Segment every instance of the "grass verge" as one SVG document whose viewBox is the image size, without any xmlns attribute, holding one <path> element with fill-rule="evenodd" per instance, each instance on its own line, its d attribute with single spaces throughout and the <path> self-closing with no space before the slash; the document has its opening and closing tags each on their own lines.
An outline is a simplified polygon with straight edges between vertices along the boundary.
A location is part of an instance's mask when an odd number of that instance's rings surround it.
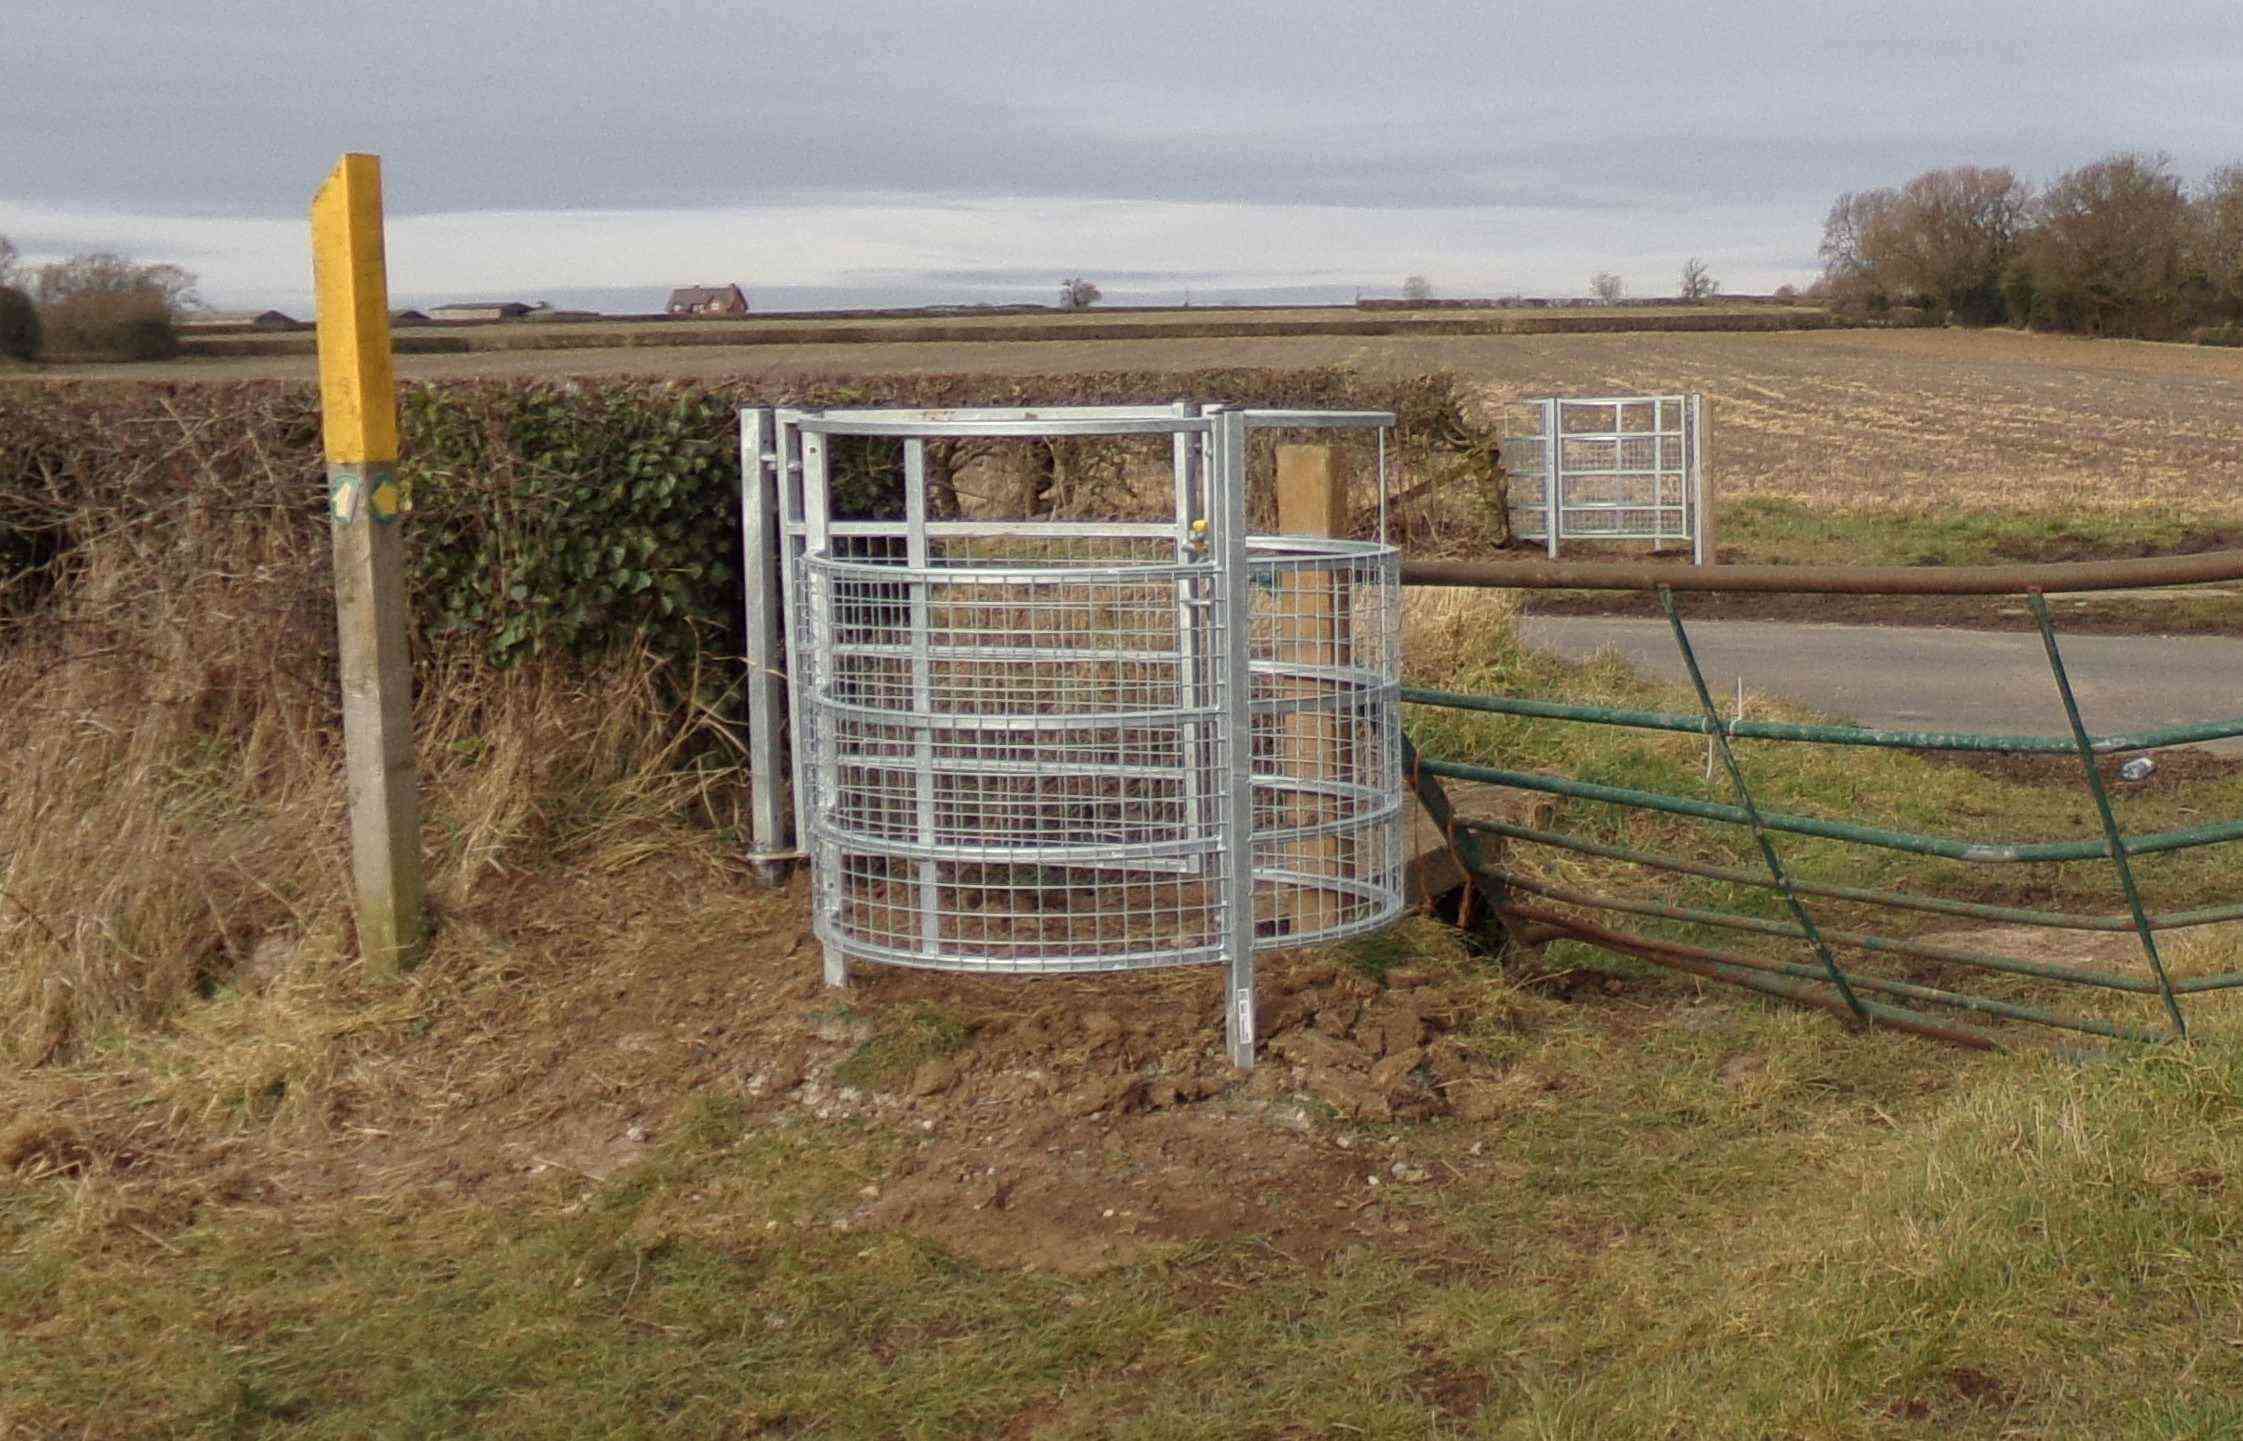
<svg viewBox="0 0 2243 1441">
<path fill-rule="evenodd" d="M 55 914 L 88 897 L 226 917 L 243 938 L 293 931 L 293 962 L 262 981 L 235 967 L 222 930 L 140 928 L 139 946 L 65 950 L 19 918 L 1 965 L 83 986 L 177 946 L 227 958 L 206 986 L 120 987 L 72 1011 L 66 1042 L 0 1080 L 0 1436 L 1559 1437 L 2224 1436 L 2243 1424 L 2243 1264 L 2232 1189 L 2243 1174 L 2243 1032 L 2233 1000 L 2205 999 L 2193 1047 L 2077 1059 L 2048 1049 L 1973 1056 L 1620 965 L 1564 1002 L 1525 968 L 1506 977 L 1423 925 L 1334 956 L 1272 959 L 1270 972 L 1401 1035 L 1383 1059 L 1407 1067 L 1435 1049 L 1474 1104 L 1415 1120 L 1315 1106 L 1281 1058 L 1183 1097 L 1172 1063 L 1201 1067 L 1220 1036 L 1219 999 L 1197 974 L 1054 981 L 868 976 L 838 1014 L 801 930 L 801 895 L 745 891 L 675 728 L 630 669 L 600 677 L 522 672 L 422 718 L 444 926 L 428 963 L 400 988 L 373 991 L 352 974 L 331 863 L 311 863 L 258 929 L 216 883 L 134 871 L 86 836 L 42 873 Z M 123 792 L 98 825 L 182 850 L 216 833 L 251 876 L 295 843 L 331 855 L 312 759 L 299 784 L 248 721 L 142 734 L 122 691 L 85 692 L 38 726 L 51 762 L 114 766 L 104 784 L 67 772 L 33 821 Z M 1747 760 L 1772 805 L 1940 829 L 2078 833 L 2077 787 L 1917 758 L 1756 747 Z M 1425 749 L 1708 796 L 1702 742 L 1582 727 L 1420 716 Z M 1411 653 L 1433 683 L 1682 708 L 1610 660 L 1572 667 L 1516 648 L 1499 613 L 1413 597 Z M 1735 833 L 1569 805 L 1561 827 L 1732 864 L 1748 859 Z M 1784 842 L 1807 875 L 1938 886 L 1936 866 Z M 1581 868 L 1549 873 L 1771 915 L 1767 893 Z M 2140 826 L 2238 803 L 2232 776 L 2126 800 Z M 2021 899 L 2109 906 L 2108 876 L 2051 869 L 2004 880 Z M 2151 880 L 2162 905 L 2230 886 L 2211 860 L 2174 858 Z M 973 1070 L 973 1090 L 915 1096 L 928 1066 Z M 1434 1046 L 1416 1047 L 1424 995 L 1457 1007 Z M 1337 1044 L 1322 1013 L 1286 1032 L 1306 1057 Z M 256 807 L 295 797 L 304 829 L 259 829 Z M 1170 1104 L 1136 1110 L 1129 1097 L 1166 1077 Z"/>
<path fill-rule="evenodd" d="M 1879 749 L 1738 740 L 1734 747 L 1760 810 L 1819 816 L 1903 831 L 1990 841 L 2098 838 L 2100 829 L 2082 776 L 2061 758 L 2025 769 Z M 1410 729 L 1422 755 L 1731 804 L 1735 793 L 1699 736 L 1416 708 Z M 1682 688 L 1646 682 L 1615 653 L 1576 664 L 1517 645 L 1499 611 L 1463 593 L 1417 592 L 1408 654 L 1431 658 L 1425 678 L 1455 690 L 1566 699 L 1572 703 L 1696 714 L 1697 698 Z M 2125 910 L 2116 874 L 2109 861 L 1992 865 L 1959 862 L 1782 833 L 1774 838 L 1788 872 L 1799 879 L 2028 908 L 2107 914 Z M 1509 863 L 1573 889 L 1789 924 L 1789 907 L 1775 890 L 1663 873 L 1547 847 L 1513 845 Z M 1582 800 L 1560 799 L 1550 828 L 1610 846 L 1758 873 L 1764 863 L 1746 829 Z M 2243 767 L 2189 756 L 2153 785 L 2112 787 L 2118 820 L 2128 834 L 2179 829 L 2243 813 Z M 1867 969 L 1900 979 L 1959 988 L 2016 1004 L 2052 1004 L 2092 1018 L 2161 1028 L 2163 1013 L 2155 1001 L 1888 956 Z M 2151 910 L 2178 910 L 2232 900 L 2232 858 L 2224 846 L 2136 856 L 2134 872 Z M 1967 921 L 1817 898 L 1810 908 L 1824 927 L 1970 945 Z M 1807 947 L 1673 919 L 1624 917 L 1622 930 L 1796 962 L 1815 960 Z M 2067 952 L 2063 933 L 2052 933 L 2052 947 L 2024 957 L 2150 974 L 2129 937 L 2104 935 Z M 2170 935 L 2164 949 L 2176 974 L 2211 973 L 2233 961 L 2230 927 Z M 1756 695 L 1747 701 L 1754 719 L 1812 721 L 1812 713 Z M 2020 940 L 2004 933 L 1997 954 Z"/>
<path fill-rule="evenodd" d="M 917 1143 L 887 1130 L 748 1116 L 730 1102 L 699 1104 L 647 1160 L 596 1184 L 562 1173 L 499 1205 L 426 1198 L 292 1210 L 218 1205 L 184 1228 L 74 1237 L 66 1187 L 17 1187 L 0 1199 L 0 1369 L 12 1378 L 0 1416 L 24 1434 L 255 1436 L 1131 1436 L 1893 1436 L 1930 1424 L 1953 1436 L 2223 1436 L 2236 1424 L 2243 1289 L 2230 1185 L 2243 1171 L 2243 1053 L 2231 1039 L 2084 1068 L 2047 1056 L 1967 1059 L 1887 1035 L 1833 1041 L 1822 1019 L 1712 1000 L 1669 1023 L 1621 1032 L 1597 1017 L 1544 1013 L 1508 1056 L 1522 1108 L 1501 1125 L 1410 1127 L 1369 1145 L 1368 1175 L 1398 1154 L 1439 1181 L 1342 1190 L 1339 1205 L 1368 1208 L 1367 1239 L 1324 1264 L 1303 1263 L 1244 1235 L 1078 1276 L 973 1264 L 900 1230 L 859 1226 L 867 1192 Z"/>
</svg>

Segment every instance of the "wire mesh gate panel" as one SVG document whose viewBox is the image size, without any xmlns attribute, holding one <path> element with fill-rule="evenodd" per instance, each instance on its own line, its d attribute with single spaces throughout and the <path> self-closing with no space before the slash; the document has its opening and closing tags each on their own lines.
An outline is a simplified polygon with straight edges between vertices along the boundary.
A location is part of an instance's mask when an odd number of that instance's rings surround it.
<svg viewBox="0 0 2243 1441">
<path fill-rule="evenodd" d="M 1351 937 L 1391 921 L 1402 904 L 1398 560 L 1384 543 L 1247 535 L 1244 466 L 1256 412 L 1201 416 L 1185 406 L 929 412 L 779 412 L 774 449 L 785 551 L 798 822 L 813 865 L 814 925 L 836 984 L 853 960 L 958 971 L 1048 973 L 1223 963 L 1229 971 L 1228 1027 L 1234 1060 L 1251 1063 L 1254 952 Z M 1046 438 L 1156 437 L 1171 449 L 1173 511 L 1161 521 L 929 519 L 927 443 L 943 438 Z M 846 435 L 901 441 L 902 516 L 837 520 L 832 440 Z M 1329 425 L 1342 417 L 1266 412 L 1263 427 Z"/>
<path fill-rule="evenodd" d="M 1708 564 L 1704 507 L 1705 409 L 1702 394 L 1631 397 L 1547 398 L 1515 403 L 1513 409 L 1532 417 L 1533 433 L 1504 437 L 1500 449 L 1508 480 L 1511 529 L 1518 538 L 1543 541 L 1554 560 L 1565 540 L 1620 540 L 1689 543 L 1695 563 Z"/>
</svg>

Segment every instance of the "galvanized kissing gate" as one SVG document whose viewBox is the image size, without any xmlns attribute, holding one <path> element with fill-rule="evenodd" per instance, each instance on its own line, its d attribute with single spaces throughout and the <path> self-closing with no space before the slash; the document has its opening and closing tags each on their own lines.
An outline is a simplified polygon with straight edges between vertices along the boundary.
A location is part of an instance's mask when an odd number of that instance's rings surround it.
<svg viewBox="0 0 2243 1441">
<path fill-rule="evenodd" d="M 1171 406 L 744 412 L 748 556 L 781 556 L 780 573 L 750 587 L 750 660 L 762 670 L 754 755 L 760 778 L 778 774 L 777 609 L 782 612 L 796 836 L 812 867 L 815 921 L 829 984 L 843 984 L 857 962 L 1018 975 L 1214 964 L 1225 967 L 1227 1049 L 1240 1066 L 1253 1063 L 1255 952 L 1339 940 L 1387 924 L 1402 905 L 1398 555 L 1382 542 L 1248 534 L 1248 435 L 1258 429 L 1389 428 L 1390 414 L 1214 410 Z M 929 444 L 949 441 L 1046 442 L 1088 437 L 1162 456 L 1169 500 L 1160 519 L 1023 519 L 931 514 Z M 871 441 L 901 450 L 900 497 L 884 513 L 843 519 L 835 502 L 839 447 Z M 765 856 L 784 850 L 785 816 L 767 784 L 756 836 Z"/>
</svg>

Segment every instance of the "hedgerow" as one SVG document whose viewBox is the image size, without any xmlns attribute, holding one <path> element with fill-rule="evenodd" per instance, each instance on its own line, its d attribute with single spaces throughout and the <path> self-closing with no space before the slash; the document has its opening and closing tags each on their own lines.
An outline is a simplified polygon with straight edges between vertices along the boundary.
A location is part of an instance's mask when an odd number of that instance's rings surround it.
<svg viewBox="0 0 2243 1441">
<path fill-rule="evenodd" d="M 1331 369 L 1105 373 L 1042 377 L 943 375 L 681 384 L 629 380 L 441 383 L 407 387 L 401 398 L 408 568 L 417 653 L 424 658 L 468 648 L 502 667 L 532 656 L 592 657 L 639 644 L 666 658 L 737 652 L 740 606 L 739 407 L 764 404 L 929 406 L 1155 402 L 1182 396 L 1264 406 L 1392 409 L 1398 417 L 1396 453 L 1422 500 L 1461 497 L 1467 527 L 1480 536 L 1503 515 L 1492 435 L 1472 416 L 1456 379 L 1444 373 L 1378 381 Z M 194 386 L 79 384 L 0 387 L 0 611 L 23 623 L 86 608 L 68 585 L 75 559 L 91 539 L 132 548 L 153 587 L 171 575 L 239 569 L 248 554 L 264 556 L 274 607 L 298 617 L 328 615 L 325 493 L 315 390 L 281 383 Z M 850 455 L 838 499 L 861 514 L 883 505 L 901 477 L 892 452 Z M 1457 535 L 1455 525 L 1426 522 L 1426 530 Z"/>
</svg>

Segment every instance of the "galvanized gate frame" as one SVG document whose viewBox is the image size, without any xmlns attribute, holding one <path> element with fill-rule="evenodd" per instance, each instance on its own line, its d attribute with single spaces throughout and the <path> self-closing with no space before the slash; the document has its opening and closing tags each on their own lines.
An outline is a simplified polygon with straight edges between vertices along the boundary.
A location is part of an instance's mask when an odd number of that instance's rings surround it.
<svg viewBox="0 0 2243 1441">
<path fill-rule="evenodd" d="M 1538 434 L 1503 438 L 1503 465 L 1517 479 L 1534 479 L 1542 488 L 1539 502 L 1512 506 L 1513 523 L 1520 540 L 1541 539 L 1554 562 L 1565 540 L 1681 541 L 1690 545 L 1694 565 L 1713 561 L 1707 474 L 1707 421 L 1704 395 L 1694 393 L 1633 396 L 1549 397 L 1511 403 L 1516 407 L 1531 407 L 1539 417 Z M 1583 500 L 1574 495 L 1575 482 L 1593 479 L 1651 484 L 1649 500 Z M 1569 416 L 1609 410 L 1612 424 L 1608 429 L 1573 429 Z M 1572 517 L 1610 517 L 1616 522 L 1648 512 L 1649 526 L 1572 524 Z M 1574 464 L 1568 448 L 1601 452 L 1604 463 Z M 1630 427 L 1630 412 L 1649 410 L 1648 427 Z"/>
<path fill-rule="evenodd" d="M 2147 911 L 2130 859 L 2243 839 L 2243 818 L 2130 837 L 2122 833 L 2095 762 L 2101 756 L 2243 735 L 2243 716 L 2129 734 L 2093 735 L 2085 728 L 2044 596 L 2052 594 L 2243 579 L 2243 551 L 2152 560 L 1946 569 L 1736 566 L 1699 570 L 1652 564 L 1405 562 L 1403 584 L 1493 588 L 1622 590 L 1657 595 L 1698 700 L 1698 714 L 1672 714 L 1403 687 L 1404 703 L 1557 721 L 1705 735 L 1723 763 L 1733 805 L 1421 756 L 1410 752 L 1411 784 L 1452 847 L 1457 862 L 1504 918 L 1658 964 L 1833 1011 L 1974 1047 L 1999 1048 L 1997 1038 L 1891 1001 L 1903 1001 L 2130 1041 L 2185 1038 L 2184 996 L 2243 987 L 2243 971 L 2181 979 L 2170 976 L 2157 942 L 2160 933 L 2243 918 L 2243 901 L 2164 914 Z M 1676 596 L 1690 592 L 2021 595 L 2028 601 L 2067 718 L 2069 734 L 2044 736 L 1886 730 L 1848 725 L 1757 722 L 1722 716 L 1703 678 Z M 2078 758 L 2100 825 L 2093 839 L 1992 843 L 1761 810 L 1731 750 L 1732 739 Z M 1796 834 L 1982 864 L 2108 859 L 2127 908 L 2120 914 L 2084 915 L 1812 882 L 1791 875 L 1773 841 L 1776 834 Z M 1761 872 L 1705 864 L 1503 821 L 1458 819 L 1440 785 L 1441 778 L 1480 782 L 1749 828 L 1763 863 Z M 2137 935 L 2147 974 L 2125 974 L 1834 928 L 1818 923 L 1809 896 L 2016 926 Z M 1528 875 L 1500 859 L 1503 842 L 1552 847 L 1656 870 L 1778 891 L 1790 922 L 1584 892 Z M 2051 982 L 2157 997 L 2168 1022 L 2164 1033 L 1870 973 L 1840 962 L 1840 949 L 1915 957 Z M 1781 962 L 1619 930 L 1583 917 L 1581 910 L 1663 919 L 1803 942 L 1812 962 Z"/>
<path fill-rule="evenodd" d="M 743 597 L 750 765 L 757 782 L 751 802 L 749 864 L 766 884 L 779 884 L 792 863 L 804 858 L 796 842 L 808 829 L 787 738 L 800 732 L 787 685 L 787 637 L 791 632 L 792 579 L 800 548 L 789 540 L 790 518 L 800 517 L 801 443 L 781 422 L 805 412 L 745 407 L 739 412 L 744 590 Z M 1376 537 L 1383 543 L 1388 535 L 1389 434 L 1397 419 L 1389 412 L 1309 411 L 1268 409 L 1242 410 L 1245 430 L 1372 429 L 1376 435 Z M 1077 418 L 1143 416 L 1155 406 L 1065 407 L 958 409 L 950 415 L 987 421 L 1024 420 L 1037 416 Z M 1175 460 L 1180 504 L 1193 492 L 1187 474 L 1199 461 L 1201 436 L 1178 435 Z M 1236 407 L 1179 400 L 1164 409 L 1177 416 L 1217 415 Z M 882 413 L 857 409 L 859 419 Z"/>
<path fill-rule="evenodd" d="M 1249 410 L 1181 401 L 1165 405 L 838 411 L 742 410 L 741 427 L 750 757 L 755 776 L 749 860 L 767 882 L 776 883 L 809 844 L 820 850 L 820 875 L 837 875 L 836 854 L 812 820 L 810 792 L 833 790 L 825 763 L 792 748 L 793 738 L 810 737 L 802 686 L 788 686 L 789 659 L 807 680 L 820 676 L 827 657 L 804 642 L 806 620 L 836 563 L 825 558 L 837 541 L 903 540 L 907 569 L 926 570 L 928 538 L 936 534 L 1083 537 L 1091 533 L 1172 539 L 1185 555 L 1215 547 L 1231 586 L 1197 604 L 1239 608 L 1211 632 L 1229 651 L 1208 661 L 1236 714 L 1221 726 L 1228 791 L 1213 805 L 1224 832 L 1226 895 L 1220 958 L 1230 970 L 1225 1011 L 1230 1056 L 1243 1067 L 1254 1063 L 1254 953 L 1280 941 L 1257 934 L 1254 899 L 1259 882 L 1286 883 L 1287 873 L 1263 870 L 1264 853 L 1281 855 L 1287 827 L 1257 822 L 1256 795 L 1274 779 L 1256 769 L 1250 718 L 1302 706 L 1301 700 L 1251 698 L 1252 681 L 1276 672 L 1255 656 L 1247 619 L 1250 575 L 1332 564 L 1307 553 L 1288 560 L 1248 533 L 1244 468 L 1252 430 L 1372 429 L 1377 432 L 1379 532 L 1383 546 L 1388 498 L 1387 435 L 1396 418 L 1388 412 Z M 950 436 L 1167 435 L 1174 438 L 1174 516 L 1159 522 L 931 520 L 924 512 L 925 437 Z M 896 435 L 904 445 L 906 513 L 901 519 L 850 521 L 830 519 L 823 495 L 827 435 Z M 847 983 L 849 947 L 872 960 L 980 970 L 984 963 L 928 954 L 905 958 L 843 937 L 829 897 L 819 912 L 828 984 Z M 1388 919 L 1399 905 L 1399 889 L 1375 899 L 1384 910 L 1311 929 L 1314 938 L 1351 934 Z M 1390 798 L 1365 818 L 1386 823 L 1386 871 L 1400 874 L 1399 807 Z M 1398 770 L 1399 730 L 1390 727 L 1385 744 L 1387 785 Z M 1380 690 L 1391 727 L 1394 690 L 1391 673 Z M 1323 545 L 1336 558 L 1358 544 L 1341 538 Z M 923 903 L 933 901 L 931 865 L 920 882 Z M 1293 875 L 1295 883 L 1336 886 L 1342 882 Z M 1382 561 L 1391 591 L 1393 553 Z M 921 796 L 922 828 L 933 802 Z"/>
</svg>

